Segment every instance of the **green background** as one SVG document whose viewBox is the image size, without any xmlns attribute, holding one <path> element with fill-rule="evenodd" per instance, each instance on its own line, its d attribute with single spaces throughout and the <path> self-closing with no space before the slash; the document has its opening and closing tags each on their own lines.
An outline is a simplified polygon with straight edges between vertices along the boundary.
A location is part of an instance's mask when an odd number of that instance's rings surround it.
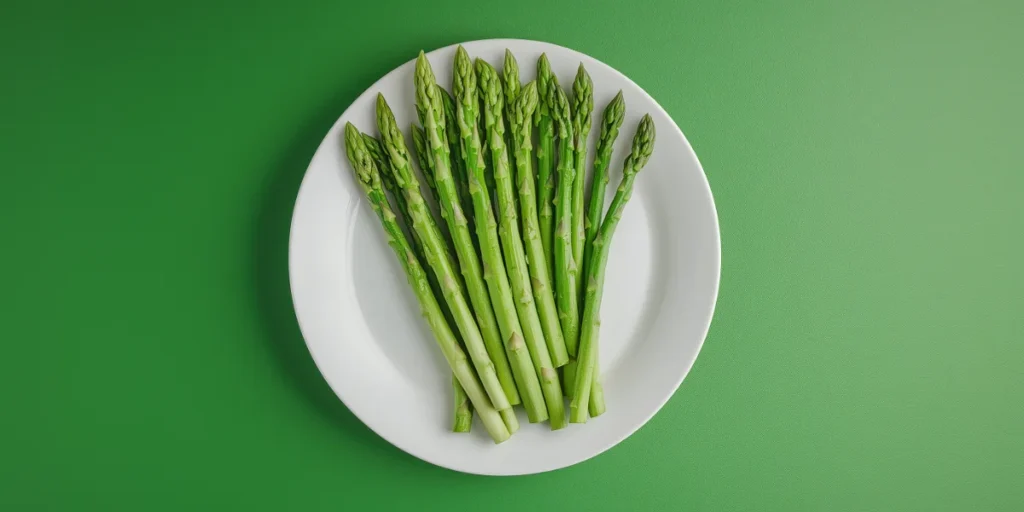
<svg viewBox="0 0 1024 512">
<path fill-rule="evenodd" d="M 0 365 L 0 509 L 7 510 L 528 510 L 1024 510 L 1024 270 L 1024 143 L 1024 30 L 1024 3 L 1018 1 L 588 2 L 571 8 L 550 2 L 199 2 L 15 2 L 0 6 L 0 132 L 3 290 Z M 666 108 L 694 144 L 716 196 L 723 236 L 722 286 L 711 333 L 691 374 L 661 412 L 634 436 L 598 458 L 554 473 L 503 479 L 456 474 L 408 457 L 365 428 L 330 392 L 307 355 L 291 309 L 286 268 L 289 215 L 305 166 L 329 126 L 361 91 L 418 51 L 491 36 L 546 40 L 586 52 L 631 76 Z"/>
</svg>

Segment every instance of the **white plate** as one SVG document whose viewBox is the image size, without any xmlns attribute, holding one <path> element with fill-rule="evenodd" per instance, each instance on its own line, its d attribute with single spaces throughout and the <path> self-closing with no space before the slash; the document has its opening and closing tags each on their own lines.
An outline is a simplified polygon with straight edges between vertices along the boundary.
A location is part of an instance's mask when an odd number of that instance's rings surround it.
<svg viewBox="0 0 1024 512">
<path fill-rule="evenodd" d="M 509 441 L 495 446 L 477 420 L 470 435 L 451 433 L 452 412 L 450 372 L 424 321 L 398 262 L 386 244 L 381 227 L 357 187 L 343 149 L 343 125 L 350 121 L 361 130 L 376 134 L 374 102 L 378 91 L 384 94 L 403 128 L 414 120 L 413 59 L 389 73 L 358 97 L 328 132 L 309 165 L 294 207 L 290 243 L 290 277 L 295 311 L 306 343 L 321 373 L 345 405 L 370 428 L 397 447 L 430 463 L 464 472 L 493 475 L 529 474 L 558 469 L 586 460 L 614 446 L 647 422 L 676 390 L 696 359 L 711 321 L 719 284 L 720 244 L 716 212 L 707 180 L 689 142 L 665 111 L 637 85 L 611 67 L 576 51 L 543 42 L 519 40 L 483 40 L 463 44 L 471 56 L 484 58 L 501 69 L 504 49 L 510 48 L 519 61 L 523 83 L 534 79 L 537 57 L 545 51 L 563 87 L 569 88 L 581 61 L 593 78 L 595 103 L 588 175 L 605 105 L 622 89 L 627 113 L 614 149 L 607 200 L 611 199 L 621 175 L 622 164 L 641 116 L 649 112 L 657 127 L 654 155 L 636 180 L 635 191 L 612 242 L 603 306 L 599 356 L 608 412 L 583 424 L 552 432 L 546 424 L 529 424 L 520 408 L 521 429 Z M 455 45 L 428 54 L 440 84 L 450 86 Z"/>
</svg>

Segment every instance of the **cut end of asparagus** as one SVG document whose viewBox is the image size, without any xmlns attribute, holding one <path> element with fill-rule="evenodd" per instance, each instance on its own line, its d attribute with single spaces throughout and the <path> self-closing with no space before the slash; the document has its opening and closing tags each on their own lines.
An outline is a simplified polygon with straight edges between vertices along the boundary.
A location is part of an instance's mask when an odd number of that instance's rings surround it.
<svg viewBox="0 0 1024 512">
<path fill-rule="evenodd" d="M 579 424 L 586 423 L 589 417 L 588 414 L 588 405 L 583 403 L 581 407 L 575 403 L 577 399 L 573 398 L 573 403 L 570 407 L 569 419 L 570 423 Z"/>
<path fill-rule="evenodd" d="M 468 433 L 471 429 L 473 418 L 473 409 L 471 403 L 467 394 L 454 374 L 452 376 L 452 382 L 454 401 L 454 413 L 453 432 L 458 433 Z"/>
<path fill-rule="evenodd" d="M 515 433 L 519 428 L 519 423 L 515 411 L 511 408 L 503 410 L 499 412 L 508 430 L 510 435 Z"/>
<path fill-rule="evenodd" d="M 595 418 L 605 413 L 606 411 L 606 404 L 604 399 L 602 386 L 596 377 L 592 385 L 591 396 L 588 407 L 588 411 L 591 418 Z"/>
<path fill-rule="evenodd" d="M 470 433 L 472 424 L 472 415 L 464 416 L 456 416 L 453 428 L 453 433 Z"/>
</svg>

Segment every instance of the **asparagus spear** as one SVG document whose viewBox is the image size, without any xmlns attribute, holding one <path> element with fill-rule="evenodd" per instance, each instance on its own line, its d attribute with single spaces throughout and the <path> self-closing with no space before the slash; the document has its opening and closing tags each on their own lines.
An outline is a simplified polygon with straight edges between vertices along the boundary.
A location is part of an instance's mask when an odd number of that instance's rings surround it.
<svg viewBox="0 0 1024 512">
<path fill-rule="evenodd" d="M 400 262 L 419 301 L 423 315 L 431 329 L 438 344 L 456 377 L 479 414 L 487 431 L 497 444 L 510 438 L 510 433 L 498 411 L 493 406 L 443 315 L 437 300 L 430 289 L 424 269 L 417 260 L 388 203 L 382 187 L 378 170 L 371 157 L 359 132 L 350 122 L 345 128 L 345 141 L 347 157 L 352 165 L 357 181 L 367 197 L 372 208 L 379 218 L 388 238 L 388 242 Z M 439 255 L 443 252 L 435 230 L 426 246 L 428 255 L 440 269 L 450 269 L 450 265 Z M 427 235 L 431 234 L 422 212 L 422 197 L 419 202 L 411 205 L 415 224 Z M 456 286 L 448 286 L 446 293 L 450 295 L 459 294 Z"/>
<path fill-rule="evenodd" d="M 424 130 L 413 122 L 411 126 L 417 162 L 421 169 L 425 181 L 436 204 L 441 205 L 441 201 L 434 176 L 434 165 L 431 153 Z M 454 261 L 459 261 L 458 256 L 452 236 L 450 226 L 446 223 L 441 225 L 441 230 L 448 245 L 449 257 Z M 511 404 L 515 405 L 519 403 L 518 395 L 509 396 Z M 459 283 L 463 290 L 463 294 L 467 292 L 464 279 L 460 279 Z M 481 326 L 482 335 L 487 339 L 488 335 L 485 328 Z"/>
<path fill-rule="evenodd" d="M 487 129 L 494 175 L 499 215 L 498 229 L 509 279 L 515 299 L 514 303 L 523 329 L 526 343 L 541 381 L 541 386 L 553 430 L 563 428 L 566 424 L 565 414 L 560 381 L 550 356 L 535 301 L 522 239 L 520 234 L 515 191 L 512 183 L 508 149 L 505 144 L 504 109 L 504 96 L 501 83 L 495 69 L 485 61 L 477 58 L 476 65 L 480 95 L 484 100 L 484 116 Z"/>
<path fill-rule="evenodd" d="M 466 185 L 464 165 L 458 155 L 458 148 L 454 144 L 458 143 L 457 127 L 454 122 L 447 121 L 454 119 L 454 106 L 451 102 L 450 94 L 438 85 L 441 92 L 443 113 L 445 120 L 445 127 L 444 142 L 449 146 L 450 162 L 450 168 L 459 193 L 460 205 L 465 213 L 469 205 Z M 435 203 L 440 204 L 440 200 L 433 175 L 434 167 L 432 156 L 423 127 L 414 124 L 412 126 L 413 139 L 417 160 Z M 422 126 L 425 119 L 425 109 L 416 104 L 418 118 Z M 452 252 L 454 252 L 454 242 L 446 225 L 442 230 L 447 237 Z M 472 218 L 467 217 L 468 225 L 472 233 Z"/>
<path fill-rule="evenodd" d="M 445 120 L 446 138 L 449 145 L 451 166 L 464 213 L 472 210 L 472 203 L 469 196 L 465 164 L 462 160 L 459 147 L 460 136 L 455 116 L 455 107 L 454 100 L 449 92 L 439 86 L 442 93 L 441 97 Z M 469 217 L 469 230 L 473 233 L 473 219 Z"/>
<path fill-rule="evenodd" d="M 515 423 L 509 423 L 509 418 L 514 419 L 509 398 L 506 394 L 497 373 L 497 363 L 493 361 L 472 312 L 458 284 L 455 267 L 449 256 L 440 232 L 421 194 L 418 181 L 412 171 L 405 142 L 392 112 L 381 94 L 377 97 L 377 120 L 383 143 L 389 155 L 396 181 L 403 192 L 412 218 L 412 227 L 423 242 L 427 260 L 441 284 L 444 296 L 452 312 L 467 349 L 489 398 L 513 432 Z M 435 174 L 438 181 L 444 180 L 450 185 L 450 172 L 439 171 Z M 436 134 L 436 122 L 433 115 L 427 115 L 428 128 Z M 444 162 L 448 157 L 440 151 L 435 151 L 435 163 Z M 482 305 L 476 308 L 477 318 L 485 317 L 487 309 Z M 461 214 L 461 209 L 455 210 L 459 215 L 454 216 L 449 206 L 447 219 L 464 218 Z M 435 135 L 431 137 L 431 146 L 441 146 Z M 472 274 L 466 271 L 467 282 Z M 463 271 L 470 265 L 463 265 Z M 497 354 L 502 355 L 500 347 Z M 451 222 L 457 226 L 461 223 Z"/>
<path fill-rule="evenodd" d="M 554 254 L 555 282 L 556 301 L 565 345 L 570 356 L 576 356 L 579 331 L 578 286 L 577 287 L 578 268 L 573 256 L 571 239 L 572 195 L 572 186 L 574 178 L 573 133 L 568 99 L 561 87 L 553 86 L 548 90 L 549 104 L 553 106 L 551 111 L 557 130 L 560 154 L 558 165 L 557 210 L 557 220 L 553 250 Z"/>
<path fill-rule="evenodd" d="M 415 153 L 419 165 L 424 179 L 435 201 L 439 203 L 439 197 L 437 194 L 436 184 L 434 180 L 433 163 L 430 150 L 427 146 L 425 131 L 414 123 L 411 127 Z"/>
<path fill-rule="evenodd" d="M 608 172 L 613 147 L 626 111 L 621 89 L 613 100 L 604 108 L 601 130 L 594 165 L 594 174 L 591 186 L 588 214 L 585 225 L 586 237 L 584 248 L 584 266 L 582 275 L 586 275 L 593 250 L 592 244 L 604 214 L 604 201 L 607 185 L 609 181 Z M 599 363 L 595 363 L 589 406 L 590 417 L 596 417 L 603 413 L 605 409 L 602 386 L 599 374 Z M 568 387 L 574 386 L 574 381 Z"/>
<path fill-rule="evenodd" d="M 411 128 L 417 162 L 420 167 L 424 179 L 435 203 L 441 209 L 441 201 L 434 175 L 434 165 L 432 153 L 428 143 L 425 131 L 413 122 Z M 450 223 L 446 223 L 441 226 L 441 230 L 448 245 L 449 253 L 454 261 L 459 261 Z M 485 320 L 480 327 L 486 341 L 489 336 L 487 329 L 492 328 L 497 324 L 486 324 Z M 516 406 L 519 402 L 518 394 L 509 395 L 510 403 Z M 467 292 L 464 279 L 459 281 L 463 288 L 463 292 Z M 471 219 L 467 217 L 467 229 L 471 224 Z M 471 295 L 471 303 L 476 307 Z M 442 207 L 441 212 L 444 217 L 444 211 Z M 503 386 L 507 384 L 504 380 Z M 453 171 L 453 180 L 455 176 Z"/>
<path fill-rule="evenodd" d="M 530 422 L 539 422 L 548 418 L 538 377 L 539 370 L 531 358 L 506 272 L 489 192 L 484 185 L 484 154 L 478 129 L 478 106 L 477 81 L 469 56 L 463 48 L 459 46 L 455 59 L 454 91 L 456 99 L 456 117 L 459 127 L 461 141 L 459 145 L 467 169 L 468 187 L 473 203 L 478 239 L 485 270 L 484 275 L 497 318 L 519 388 L 520 393 Z"/>
<path fill-rule="evenodd" d="M 645 166 L 652 152 L 655 139 L 655 127 L 650 115 L 645 115 L 642 119 L 633 140 L 631 151 L 624 164 L 622 180 L 613 199 L 607 215 L 593 241 L 593 254 L 588 274 L 581 337 L 578 357 L 579 363 L 576 378 L 574 395 L 570 403 L 570 421 L 577 423 L 586 422 L 593 378 L 597 359 L 597 342 L 599 327 L 599 317 L 607 259 L 611 238 L 632 193 L 634 179 L 639 171 Z"/>
<path fill-rule="evenodd" d="M 504 89 L 506 113 L 511 126 L 514 107 L 514 104 L 522 93 L 523 87 L 520 81 L 520 72 L 518 63 L 514 56 L 509 49 L 505 49 L 504 62 L 502 74 L 502 80 Z M 510 125 L 509 131 L 513 131 Z M 532 117 L 529 121 L 532 121 Z"/>
<path fill-rule="evenodd" d="M 584 263 L 589 262 L 592 251 L 592 242 L 600 226 L 604 213 L 604 202 L 607 186 L 609 181 L 608 170 L 613 150 L 613 146 L 624 118 L 625 106 L 621 89 L 613 100 L 604 108 L 601 130 L 594 165 L 594 173 L 590 191 L 590 199 L 585 227 L 586 237 L 584 248 Z M 586 264 L 583 270 L 586 272 Z"/>
<path fill-rule="evenodd" d="M 539 100 L 534 116 L 534 123 L 538 130 L 538 143 L 537 156 L 538 166 L 537 177 L 538 189 L 537 198 L 538 202 L 539 232 L 545 256 L 552 271 L 554 261 L 553 242 L 554 222 L 553 207 L 555 188 L 555 178 L 554 129 L 552 113 L 553 106 L 549 101 L 551 89 L 559 87 L 556 76 L 552 73 L 546 54 L 542 54 L 538 60 L 537 73 L 537 84 Z"/>
<path fill-rule="evenodd" d="M 483 115 L 484 99 L 478 95 L 477 111 L 478 115 L 478 132 L 485 157 L 483 165 L 486 189 L 492 203 L 492 210 L 497 208 L 494 195 L 495 191 L 495 185 L 491 159 L 486 157 L 486 150 L 489 146 L 488 140 L 489 134 L 485 124 L 485 120 Z M 471 64 L 470 70 L 472 73 L 473 69 Z"/>
<path fill-rule="evenodd" d="M 513 136 L 511 126 L 511 109 L 515 101 L 522 92 L 522 85 L 519 79 L 519 70 L 518 63 L 510 50 L 506 48 L 504 56 L 503 70 L 500 77 L 501 81 L 499 85 L 503 90 L 504 102 L 504 112 L 502 112 L 509 124 L 506 131 L 505 143 L 508 151 L 508 160 L 511 166 L 515 166 L 515 158 Z"/>
<path fill-rule="evenodd" d="M 362 137 L 367 150 L 378 169 L 380 178 L 385 190 L 393 196 L 400 218 L 407 226 L 411 226 L 411 218 L 407 204 L 393 176 L 390 163 L 379 140 L 371 135 L 363 133 Z M 469 432 L 472 421 L 472 409 L 464 391 L 458 381 L 453 374 L 453 388 L 455 399 L 453 432 Z M 411 247 L 421 267 L 427 265 L 422 243 L 415 231 L 411 231 Z M 435 297 L 443 297 L 439 282 L 433 272 L 426 272 L 430 287 Z M 440 303 L 441 310 L 449 326 L 455 325 L 451 312 L 446 303 Z M 454 335 L 461 346 L 463 340 L 457 331 Z"/>
<path fill-rule="evenodd" d="M 593 84 L 591 78 L 581 63 L 578 69 L 573 85 L 573 100 L 572 119 L 574 136 L 575 180 L 573 184 L 572 205 L 572 231 L 571 235 L 573 256 L 582 277 L 585 266 L 584 252 L 585 232 L 584 190 L 585 186 L 585 166 L 587 154 L 587 142 L 591 128 L 593 105 Z M 583 288 L 583 279 L 579 279 L 577 285 L 579 289 L 578 293 L 582 296 Z"/>
<path fill-rule="evenodd" d="M 538 103 L 536 82 L 531 82 L 522 89 L 508 110 L 508 116 L 515 160 L 516 180 L 519 192 L 519 205 L 522 218 L 523 234 L 535 298 L 550 356 L 556 367 L 562 366 L 569 360 L 558 316 L 550 274 L 550 264 L 546 258 L 539 234 L 539 222 L 535 197 L 535 178 L 533 174 L 532 143 L 532 116 Z M 518 75 L 512 76 L 517 69 L 509 66 L 511 53 L 506 53 L 505 78 L 506 90 L 514 90 L 519 81 Z"/>
</svg>

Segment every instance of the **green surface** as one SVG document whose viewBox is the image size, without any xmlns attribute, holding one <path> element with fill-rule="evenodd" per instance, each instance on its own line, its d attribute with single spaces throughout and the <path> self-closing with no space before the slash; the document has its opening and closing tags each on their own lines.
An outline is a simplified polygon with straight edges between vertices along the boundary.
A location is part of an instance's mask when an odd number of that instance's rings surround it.
<svg viewBox="0 0 1024 512">
<path fill-rule="evenodd" d="M 1024 269 L 1024 129 L 1024 3 L 1018 2 L 760 2 L 590 2 L 587 9 L 523 0 L 514 6 L 437 1 L 396 8 L 383 2 L 76 2 L 6 2 L 0 9 L 0 137 L 3 262 L 0 373 L 0 510 L 448 510 L 489 501 L 492 510 L 525 510 L 520 501 L 610 510 L 1017 511 L 1024 509 Z M 652 94 L 682 126 L 706 168 L 719 208 L 723 239 L 723 277 L 718 308 L 706 345 L 690 376 L 660 414 L 630 439 L 594 460 L 555 473 L 506 479 L 467 476 L 432 467 L 397 450 L 370 432 L 337 401 L 310 361 L 293 318 L 288 291 L 286 242 L 291 206 L 306 163 L 330 125 L 351 101 L 377 78 L 417 53 L 459 41 L 502 36 L 548 40 L 584 51 L 624 72 Z"/>
</svg>

